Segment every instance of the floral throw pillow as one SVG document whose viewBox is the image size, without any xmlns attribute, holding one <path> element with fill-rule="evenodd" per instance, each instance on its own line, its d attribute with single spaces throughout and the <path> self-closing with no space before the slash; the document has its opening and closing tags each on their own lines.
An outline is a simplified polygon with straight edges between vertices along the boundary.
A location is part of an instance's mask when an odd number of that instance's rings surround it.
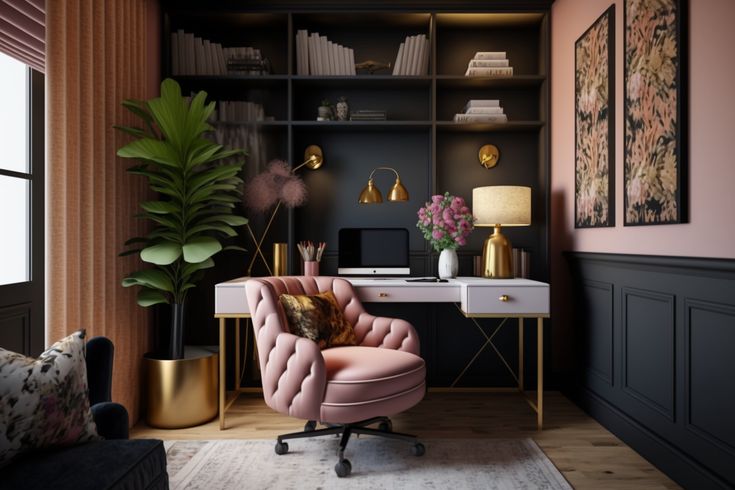
<svg viewBox="0 0 735 490">
<path fill-rule="evenodd" d="M 15 455 L 33 449 L 59 445 L 68 445 L 80 442 L 100 439 L 90 410 L 86 369 L 84 331 L 79 331 L 54 344 L 37 359 L 31 358 L 0 348 L 0 437 L 0 467 L 8 463 Z"/>
<path fill-rule="evenodd" d="M 332 291 L 328 291 L 315 295 L 296 295 L 282 294 L 279 299 L 285 311 L 291 333 L 311 340 L 317 343 L 320 349 L 341 346 L 351 346 L 357 344 L 353 327 L 345 317 Z"/>
</svg>

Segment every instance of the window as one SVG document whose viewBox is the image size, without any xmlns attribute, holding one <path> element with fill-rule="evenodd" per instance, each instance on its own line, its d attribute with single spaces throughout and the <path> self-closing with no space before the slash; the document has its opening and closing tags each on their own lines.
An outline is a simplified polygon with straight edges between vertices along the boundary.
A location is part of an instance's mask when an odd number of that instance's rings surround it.
<svg viewBox="0 0 735 490">
<path fill-rule="evenodd" d="M 23 63 L 0 53 L 0 106 L 2 110 L 0 114 L 0 234 L 0 285 L 26 282 L 30 280 L 31 252 L 31 196 L 33 180 L 30 161 L 30 106 L 29 102 L 30 82 L 30 69 Z"/>
</svg>

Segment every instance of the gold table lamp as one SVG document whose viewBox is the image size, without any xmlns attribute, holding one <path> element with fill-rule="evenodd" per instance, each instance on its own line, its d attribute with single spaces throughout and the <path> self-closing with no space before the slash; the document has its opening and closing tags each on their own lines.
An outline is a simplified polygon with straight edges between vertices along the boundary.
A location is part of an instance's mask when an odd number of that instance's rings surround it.
<svg viewBox="0 0 735 490">
<path fill-rule="evenodd" d="M 388 167 L 377 167 L 371 171 L 367 185 L 361 192 L 358 201 L 361 204 L 367 204 L 382 203 L 383 201 L 382 195 L 378 188 L 374 185 L 373 175 L 380 170 L 387 170 L 391 171 L 395 174 L 396 179 L 388 194 L 388 201 L 394 202 L 409 201 L 409 195 L 407 190 L 401 182 L 399 174 L 395 169 Z"/>
<path fill-rule="evenodd" d="M 473 189 L 473 214 L 476 218 L 475 227 L 493 227 L 494 231 L 484 242 L 482 257 L 482 269 L 484 277 L 500 279 L 513 278 L 512 251 L 511 243 L 501 232 L 501 226 L 527 226 L 531 224 L 531 188 L 522 186 L 486 186 Z"/>
</svg>

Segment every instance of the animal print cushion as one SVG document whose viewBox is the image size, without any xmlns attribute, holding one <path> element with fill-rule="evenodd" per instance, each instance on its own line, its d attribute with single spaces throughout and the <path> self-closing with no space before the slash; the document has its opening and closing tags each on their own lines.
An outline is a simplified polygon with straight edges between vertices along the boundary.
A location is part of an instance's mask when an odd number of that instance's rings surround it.
<svg viewBox="0 0 735 490">
<path fill-rule="evenodd" d="M 279 299 L 285 311 L 291 333 L 311 340 L 317 343 L 321 350 L 332 347 L 356 345 L 356 339 L 353 327 L 345 317 L 332 291 L 328 291 L 315 295 L 296 295 L 282 294 Z"/>
<path fill-rule="evenodd" d="M 80 442 L 100 439 L 90 410 L 85 359 L 85 332 L 81 330 L 63 339 L 53 345 L 36 359 L 31 358 L 0 348 L 0 437 L 0 467 L 8 463 L 15 455 L 32 449 L 58 445 L 68 445 Z"/>
</svg>

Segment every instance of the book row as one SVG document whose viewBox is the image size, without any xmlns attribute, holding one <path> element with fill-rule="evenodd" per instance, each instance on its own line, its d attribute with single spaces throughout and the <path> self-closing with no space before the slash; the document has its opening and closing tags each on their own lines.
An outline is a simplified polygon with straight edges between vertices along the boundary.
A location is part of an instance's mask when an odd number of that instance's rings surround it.
<svg viewBox="0 0 735 490">
<path fill-rule="evenodd" d="M 509 66 L 509 61 L 506 56 L 506 52 L 476 52 L 473 58 L 469 61 L 465 76 L 480 76 L 484 77 L 503 76 L 513 76 L 513 67 Z"/>
<path fill-rule="evenodd" d="M 217 76 L 238 74 L 253 75 L 261 75 L 270 73 L 270 66 L 268 60 L 263 58 L 259 49 L 251 47 L 224 47 L 219 43 L 215 43 L 186 32 L 180 29 L 171 34 L 171 59 L 172 75 L 213 75 Z"/>
<path fill-rule="evenodd" d="M 297 75 L 356 75 L 354 50 L 328 40 L 327 36 L 322 36 L 318 33 L 310 33 L 306 30 L 298 30 L 296 34 Z"/>
<path fill-rule="evenodd" d="M 425 34 L 406 37 L 404 42 L 400 44 L 394 65 L 393 75 L 424 75 L 428 74 L 429 58 L 429 42 Z"/>
<path fill-rule="evenodd" d="M 503 110 L 498 99 L 472 99 L 466 103 L 462 113 L 455 114 L 453 121 L 458 123 L 473 122 L 507 122 L 508 119 Z"/>
</svg>

